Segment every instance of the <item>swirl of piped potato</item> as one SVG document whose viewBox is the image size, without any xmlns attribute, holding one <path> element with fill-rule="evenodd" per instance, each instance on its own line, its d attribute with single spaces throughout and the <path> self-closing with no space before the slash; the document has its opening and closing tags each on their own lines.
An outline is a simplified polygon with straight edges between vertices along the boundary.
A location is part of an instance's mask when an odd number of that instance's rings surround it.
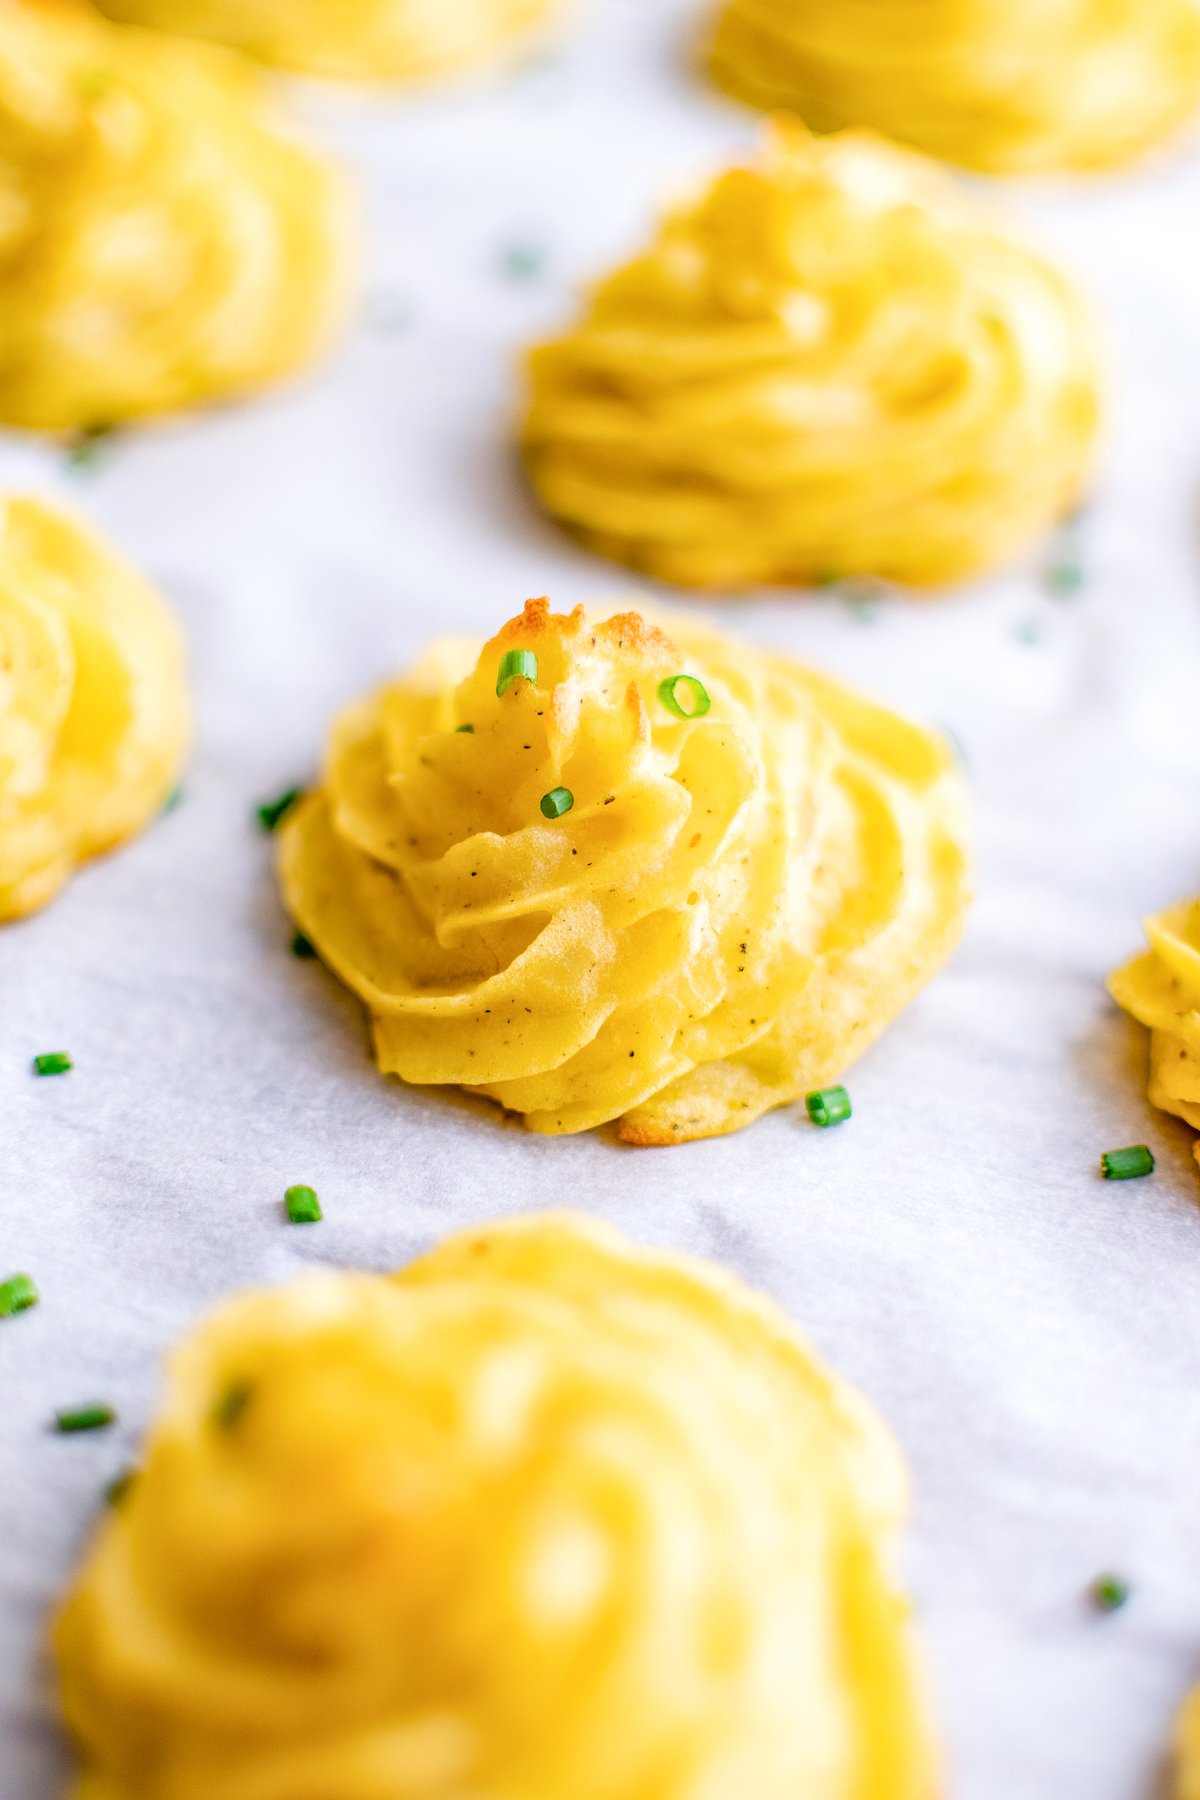
<svg viewBox="0 0 1200 1800">
<path fill-rule="evenodd" d="M 417 83 L 508 59 L 527 47 L 532 36 L 565 13 L 569 0 L 100 0 L 101 8 L 113 17 L 140 25 L 215 40 L 236 47 L 268 63 L 304 74 L 355 81 Z"/>
<path fill-rule="evenodd" d="M 79 863 L 112 847 L 140 830 L 160 809 L 177 778 L 190 728 L 180 635 L 162 599 L 143 579 L 78 522 L 32 498 L 0 497 L 0 922 L 27 914 L 49 901 Z"/>
<path fill-rule="evenodd" d="M 1150 1030 L 1150 1075 L 1148 1092 L 1151 1103 L 1200 1131 L 1200 903 L 1199 899 L 1174 905 L 1144 922 L 1149 949 L 1127 962 L 1109 978 L 1108 988 L 1121 1007 Z M 1200 1139 L 1194 1150 L 1200 1162 Z"/>
<path fill-rule="evenodd" d="M 661 1145 L 734 1130 L 771 1108 L 840 1076 L 940 964 L 958 937 L 966 900 L 962 789 L 943 741 L 812 672 L 681 619 L 667 632 L 631 611 L 606 619 L 554 614 L 537 600 L 482 648 L 460 639 L 438 642 L 418 665 L 336 720 L 321 785 L 288 815 L 281 836 L 281 873 L 287 906 L 327 963 L 368 1005 L 379 1067 L 415 1084 L 458 1084 L 495 1099 L 541 1133 L 573 1133 L 614 1119 L 627 1142 Z M 498 673 L 511 657 L 529 657 L 533 673 L 498 692 Z M 540 803 L 566 790 L 570 810 L 548 819 Z"/>
<path fill-rule="evenodd" d="M 1179 129 L 1200 102 L 1200 7 L 1188 0 L 901 0 L 723 0 L 707 54 L 715 79 L 734 95 L 761 109 L 790 108 L 820 130 L 866 125 L 942 159 L 982 170 L 1012 173 L 1106 168 L 1129 162 Z"/>
<path fill-rule="evenodd" d="M 547 512 L 592 549 L 668 581 L 699 588 L 818 583 L 867 573 L 920 587 L 942 585 L 1000 565 L 1073 507 L 1089 475 L 1099 412 L 1097 360 L 1087 311 L 1075 291 L 1053 268 L 1004 234 L 930 162 L 862 132 L 816 139 L 795 121 L 779 119 L 753 163 L 730 169 L 668 213 L 650 247 L 599 284 L 576 322 L 531 353 L 521 444 L 531 484 Z"/>
<path fill-rule="evenodd" d="M 0 421 L 37 430 L 94 429 L 242 394 L 295 370 L 319 352 L 344 312 L 349 262 L 348 193 L 334 166 L 285 134 L 253 65 L 223 50 L 110 23 L 75 0 L 8 0 L 0 33 Z"/>
<path fill-rule="evenodd" d="M 606 1229 L 565 1214 L 496 1224 L 452 1238 L 396 1277 L 327 1273 L 224 1304 L 172 1357 L 168 1396 L 131 1489 L 102 1525 L 54 1634 L 66 1719 L 84 1762 L 77 1800 L 419 1800 L 617 1800 L 749 1795 L 765 1800 L 934 1800 L 936 1760 L 906 1615 L 889 1568 L 906 1505 L 904 1472 L 891 1437 L 861 1399 L 820 1367 L 782 1313 L 718 1270 L 683 1256 L 636 1251 Z"/>
</svg>

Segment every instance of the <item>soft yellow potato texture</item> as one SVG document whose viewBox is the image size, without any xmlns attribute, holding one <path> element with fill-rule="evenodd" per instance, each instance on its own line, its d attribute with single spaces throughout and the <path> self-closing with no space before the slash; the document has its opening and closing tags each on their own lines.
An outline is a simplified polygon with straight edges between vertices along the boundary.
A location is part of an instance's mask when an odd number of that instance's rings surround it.
<svg viewBox="0 0 1200 1800">
<path fill-rule="evenodd" d="M 945 160 L 986 171 L 1016 173 L 1097 169 L 1126 163 L 1178 129 L 1200 102 L 1200 11 L 1195 0 L 835 0 L 724 0 L 707 52 L 714 78 L 732 94 L 762 109 L 793 109 L 819 130 L 867 125 Z"/>
<path fill-rule="evenodd" d="M 115 18 L 151 27 L 213 39 L 235 46 L 267 62 L 301 73 L 348 80 L 418 82 L 504 59 L 526 48 L 531 34 L 565 12 L 569 0 L 99 0 L 103 10 Z"/>
<path fill-rule="evenodd" d="M 701 588 L 817 582 L 862 572 L 920 586 L 950 582 L 1000 564 L 1074 505 L 1090 468 L 1098 415 L 1098 364 L 1087 312 L 1071 286 L 1048 265 L 995 230 L 980 203 L 969 203 L 931 163 L 863 133 L 817 139 L 794 122 L 776 121 L 755 163 L 730 170 L 668 213 L 651 248 L 600 284 L 576 324 L 532 353 L 522 447 L 531 481 L 546 510 L 593 549 L 668 581 Z"/>
<path fill-rule="evenodd" d="M 254 66 L 226 51 L 112 24 L 72 0 L 7 0 L 0 37 L 0 422 L 37 429 L 94 428 L 233 396 L 296 370 L 321 349 L 344 310 L 350 257 L 348 192 L 334 167 L 285 135 Z"/>
<path fill-rule="evenodd" d="M 1199 899 L 1177 905 L 1145 921 L 1149 949 L 1123 966 L 1108 981 L 1109 990 L 1122 1007 L 1151 1031 L 1149 1098 L 1155 1106 L 1176 1115 L 1200 1132 L 1200 903 Z M 1194 1153 L 1200 1162 L 1200 1140 Z"/>
<path fill-rule="evenodd" d="M 101 1528 L 56 1629 L 65 1717 L 85 1761 L 76 1800 L 648 1800 L 934 1800 L 936 1763 L 906 1615 L 888 1569 L 907 1498 L 896 1446 L 860 1398 L 821 1369 L 781 1312 L 712 1267 L 681 1257 L 635 1251 L 606 1230 L 567 1215 L 497 1224 L 451 1239 L 397 1277 L 329 1273 L 226 1303 L 173 1357 L 167 1402 L 131 1491 Z"/>
<path fill-rule="evenodd" d="M 181 638 L 164 603 L 154 590 L 79 523 L 33 499 L 0 496 L 0 922 L 27 914 L 49 901 L 80 862 L 126 840 L 158 813 L 177 777 L 188 740 L 189 718 Z"/>
<path fill-rule="evenodd" d="M 1200 1688 L 1191 1694 L 1181 1710 L 1176 1730 L 1175 1743 L 1174 1800 L 1200 1800 Z"/>
<path fill-rule="evenodd" d="M 416 667 L 336 720 L 321 785 L 288 815 L 281 836 L 281 873 L 288 908 L 327 963 L 369 1006 L 379 1067 L 412 1083 L 459 1084 L 499 1101 L 538 1133 L 568 1133 L 618 1119 L 622 1139 L 647 1146 L 724 1133 L 841 1075 L 941 963 L 958 937 L 966 900 L 962 789 L 942 741 L 810 671 L 724 638 L 695 621 L 670 620 L 670 635 L 637 613 L 557 615 L 535 600 L 486 645 L 443 640 Z M 682 673 L 700 681 L 712 705 L 702 717 L 676 717 L 660 697 L 660 683 Z M 536 658 L 536 677 L 496 692 L 503 657 L 522 650 Z M 561 818 L 543 817 L 541 798 L 564 786 L 574 802 Z M 692 707 L 696 690 L 683 685 L 675 704 Z"/>
</svg>

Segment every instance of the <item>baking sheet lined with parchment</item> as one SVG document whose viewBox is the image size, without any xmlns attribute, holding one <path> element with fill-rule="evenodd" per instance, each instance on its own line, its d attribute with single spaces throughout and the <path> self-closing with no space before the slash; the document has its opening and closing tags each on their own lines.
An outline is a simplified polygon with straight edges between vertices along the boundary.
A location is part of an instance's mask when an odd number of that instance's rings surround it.
<svg viewBox="0 0 1200 1800">
<path fill-rule="evenodd" d="M 1092 291 L 1109 340 L 1112 395 L 1103 472 L 1085 518 L 1014 571 L 933 602 L 853 592 L 719 603 L 720 623 L 823 665 L 957 736 L 973 787 L 978 895 L 962 950 L 850 1077 L 856 1117 L 829 1134 L 784 1110 L 737 1136 L 656 1152 L 624 1149 L 608 1134 L 541 1140 L 472 1101 L 383 1082 L 367 1059 L 360 1009 L 317 964 L 295 960 L 253 803 L 312 774 L 331 712 L 448 629 L 489 634 L 532 593 L 562 605 L 627 597 L 637 583 L 556 536 L 525 497 L 511 447 L 518 346 L 570 316 L 574 286 L 638 244 L 660 197 L 745 149 L 758 122 L 704 89 L 688 62 L 694 4 L 598 0 L 568 42 L 498 82 L 411 101 L 304 91 L 303 111 L 361 178 L 368 227 L 364 301 L 350 339 L 310 380 L 253 404 L 114 439 L 88 467 L 16 435 L 0 440 L 0 481 L 74 503 L 163 585 L 188 631 L 199 728 L 182 804 L 128 849 L 84 873 L 45 914 L 0 932 L 0 1264 L 36 1275 L 43 1304 L 0 1332 L 0 1728 L 4 1800 L 50 1800 L 67 1770 L 40 1648 L 47 1611 L 78 1556 L 107 1480 L 130 1459 L 154 1405 L 162 1351 L 217 1297 L 315 1263 L 389 1269 L 448 1229 L 510 1210 L 582 1204 L 640 1239 L 714 1255 L 785 1303 L 826 1359 L 870 1394 L 904 1443 L 915 1485 L 908 1568 L 958 1800 L 1152 1800 L 1176 1702 L 1200 1671 L 1200 1307 L 1200 1184 L 1187 1133 L 1144 1102 L 1145 1037 L 1105 1000 L 1103 975 L 1139 942 L 1139 917 L 1200 887 L 1200 257 L 1200 152 L 1186 147 L 1126 176 L 1084 184 L 995 184 L 1013 219 Z M 116 1434 L 60 1440 L 45 1429 L 54 1408 L 95 1394 L 120 1408 Z M 1159 1160 L 1150 1181 L 1102 1183 L 1099 1152 L 1146 1140 Z M 279 1196 L 294 1181 L 319 1189 L 327 1222 L 305 1233 L 283 1225 Z M 1106 1618 L 1087 1605 L 1088 1582 L 1110 1568 L 1130 1582 L 1129 1605 Z M 67 1079 L 31 1080 L 31 1055 L 64 1047 L 76 1060 Z M 1056 593 L 1052 570 L 1077 560 L 1083 585 Z"/>
</svg>

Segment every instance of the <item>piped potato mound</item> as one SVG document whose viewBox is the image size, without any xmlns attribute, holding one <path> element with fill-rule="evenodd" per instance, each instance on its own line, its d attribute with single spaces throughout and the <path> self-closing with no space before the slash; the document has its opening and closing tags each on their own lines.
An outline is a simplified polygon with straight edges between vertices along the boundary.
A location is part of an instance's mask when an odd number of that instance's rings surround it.
<svg viewBox="0 0 1200 1800">
<path fill-rule="evenodd" d="M 1173 1800 L 1200 1800 L 1200 1688 L 1196 1688 L 1181 1709 L 1176 1728 L 1175 1741 Z"/>
<path fill-rule="evenodd" d="M 1144 922 L 1149 949 L 1131 960 L 1109 978 L 1108 987 L 1118 1004 L 1151 1031 L 1149 1096 L 1151 1103 L 1200 1131 L 1200 903 L 1199 899 L 1174 906 Z M 1200 1163 L 1200 1139 L 1194 1151 Z"/>
<path fill-rule="evenodd" d="M 139 831 L 161 808 L 178 775 L 190 730 L 181 638 L 162 599 L 130 568 L 76 521 L 32 499 L 0 497 L 0 922 L 27 914 L 49 901 L 80 862 L 110 848 Z"/>
<path fill-rule="evenodd" d="M 567 1215 L 500 1223 L 452 1238 L 396 1277 L 328 1273 L 228 1302 L 173 1356 L 167 1400 L 130 1491 L 102 1525 L 55 1630 L 65 1715 L 84 1762 L 77 1800 L 612 1800 L 753 1796 L 755 1800 L 935 1800 L 936 1760 L 906 1612 L 889 1567 L 906 1506 L 905 1475 L 892 1439 L 861 1398 L 822 1369 L 781 1312 L 714 1268 L 677 1255 L 638 1252 L 601 1227 Z"/>
<path fill-rule="evenodd" d="M 350 245 L 348 192 L 334 167 L 284 134 L 257 71 L 229 52 L 111 24 L 75 0 L 7 0 L 0 32 L 0 422 L 41 430 L 94 429 L 240 394 L 296 370 L 322 348 L 345 310 Z"/>
<path fill-rule="evenodd" d="M 1200 8 L 1188 0 L 938 0 L 723 0 L 707 53 L 714 78 L 735 96 L 763 109 L 789 108 L 820 130 L 866 124 L 947 161 L 999 173 L 1098 169 L 1127 163 L 1176 131 L 1200 103 Z"/>
<path fill-rule="evenodd" d="M 483 647 L 452 639 L 334 723 L 322 784 L 286 817 L 280 851 L 283 891 L 296 923 L 370 1010 L 378 1065 L 412 1083 L 457 1084 L 495 1099 L 539 1133 L 570 1133 L 615 1120 L 625 1142 L 654 1146 L 728 1132 L 842 1074 L 939 966 L 958 937 L 967 897 L 962 788 L 944 743 L 815 673 L 680 619 L 667 632 L 631 611 L 606 619 L 556 615 L 539 599 Z"/>
<path fill-rule="evenodd" d="M 729 170 L 669 212 L 650 248 L 599 284 L 576 323 L 532 352 L 521 444 L 531 484 L 548 513 L 592 549 L 668 581 L 700 589 L 821 584 L 846 575 L 867 574 L 931 588 L 1000 566 L 1075 505 L 1091 471 L 1099 408 L 1098 362 L 1088 312 L 1068 280 L 995 227 L 982 202 L 960 193 L 932 163 L 863 132 L 816 139 L 795 121 L 779 119 L 754 163 Z"/>
<path fill-rule="evenodd" d="M 215 40 L 237 47 L 264 61 L 300 73 L 355 81 L 416 83 L 505 59 L 520 52 L 530 35 L 565 12 L 570 0 L 99 0 L 103 11 L 128 22 Z"/>
</svg>

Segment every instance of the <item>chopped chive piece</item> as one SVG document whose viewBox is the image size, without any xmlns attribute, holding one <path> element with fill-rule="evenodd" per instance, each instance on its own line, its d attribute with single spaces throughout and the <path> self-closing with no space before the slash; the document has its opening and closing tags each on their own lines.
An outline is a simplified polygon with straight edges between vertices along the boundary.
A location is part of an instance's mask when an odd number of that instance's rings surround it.
<svg viewBox="0 0 1200 1800">
<path fill-rule="evenodd" d="M 109 1506 L 117 1507 L 124 1501 L 137 1479 L 138 1471 L 132 1467 L 119 1473 L 104 1489 L 104 1499 Z"/>
<path fill-rule="evenodd" d="M 0 1283 L 0 1318 L 13 1316 L 36 1305 L 40 1297 L 33 1277 L 19 1272 Z"/>
<path fill-rule="evenodd" d="M 1089 1590 L 1092 1603 L 1097 1610 L 1104 1613 L 1110 1613 L 1118 1610 L 1126 1604 L 1130 1596 L 1130 1591 L 1127 1581 L 1109 1572 L 1096 1577 Z"/>
<path fill-rule="evenodd" d="M 54 1414 L 54 1429 L 61 1434 L 72 1434 L 101 1429 L 114 1423 L 117 1416 L 115 1410 L 105 1403 L 94 1403 L 72 1409 L 61 1409 Z"/>
<path fill-rule="evenodd" d="M 455 734 L 474 734 L 474 724 L 469 722 L 458 725 L 455 729 Z"/>
<path fill-rule="evenodd" d="M 286 815 L 303 795 L 303 789 L 293 788 L 282 793 L 272 801 L 261 803 L 256 809 L 256 815 L 261 828 L 268 833 L 276 830 Z"/>
<path fill-rule="evenodd" d="M 504 250 L 501 260 L 501 272 L 509 279 L 519 281 L 531 279 L 540 273 L 546 260 L 544 248 L 529 242 L 511 244 Z"/>
<path fill-rule="evenodd" d="M 293 1224 L 304 1224 L 321 1222 L 323 1215 L 317 1194 L 310 1186 L 298 1185 L 287 1188 L 285 1195 L 285 1205 L 289 1222 Z"/>
<path fill-rule="evenodd" d="M 165 814 L 172 812 L 180 805 L 183 797 L 183 787 L 178 785 L 168 793 L 163 802 L 162 811 Z"/>
<path fill-rule="evenodd" d="M 540 802 L 540 810 L 547 819 L 556 819 L 568 813 L 574 807 L 574 796 L 570 790 L 560 786 L 543 795 Z"/>
<path fill-rule="evenodd" d="M 67 1052 L 60 1052 L 41 1053 L 33 1058 L 33 1072 L 39 1076 L 55 1076 L 72 1070 L 73 1066 L 72 1058 Z"/>
<path fill-rule="evenodd" d="M 845 1087 L 837 1085 L 824 1089 L 811 1092 L 806 1096 L 805 1103 L 809 1118 L 819 1127 L 831 1127 L 843 1123 L 853 1115 L 850 1098 Z"/>
<path fill-rule="evenodd" d="M 298 959 L 307 960 L 315 959 L 318 953 L 313 943 L 304 933 L 298 931 L 293 934 L 290 945 L 292 955 Z"/>
<path fill-rule="evenodd" d="M 114 429 L 111 424 L 96 424 L 82 429 L 71 438 L 67 448 L 67 458 L 69 466 L 76 471 L 85 471 L 95 466 L 101 458 L 108 441 L 113 437 Z"/>
<path fill-rule="evenodd" d="M 502 697 L 519 677 L 536 685 L 538 678 L 538 658 L 534 652 L 527 650 L 507 650 L 503 655 L 500 662 L 496 690 L 497 697 Z"/>
<path fill-rule="evenodd" d="M 252 1387 L 247 1381 L 231 1383 L 217 1400 L 212 1413 L 212 1423 L 221 1431 L 230 1431 L 238 1424 L 252 1396 Z"/>
<path fill-rule="evenodd" d="M 681 719 L 693 719 L 702 717 L 708 713 L 711 707 L 711 699 L 704 685 L 695 677 L 684 673 L 663 679 L 658 686 L 658 698 L 670 713 Z M 686 708 L 677 694 L 681 687 L 689 697 L 690 703 Z"/>
<path fill-rule="evenodd" d="M 1066 560 L 1053 564 L 1045 573 L 1045 584 L 1050 592 L 1059 596 L 1068 596 L 1077 592 L 1084 584 L 1084 570 L 1079 562 Z"/>
<path fill-rule="evenodd" d="M 1099 1161 L 1104 1179 L 1119 1180 L 1140 1178 L 1152 1174 L 1156 1166 L 1154 1157 L 1147 1145 L 1136 1145 L 1103 1153 Z"/>
</svg>

